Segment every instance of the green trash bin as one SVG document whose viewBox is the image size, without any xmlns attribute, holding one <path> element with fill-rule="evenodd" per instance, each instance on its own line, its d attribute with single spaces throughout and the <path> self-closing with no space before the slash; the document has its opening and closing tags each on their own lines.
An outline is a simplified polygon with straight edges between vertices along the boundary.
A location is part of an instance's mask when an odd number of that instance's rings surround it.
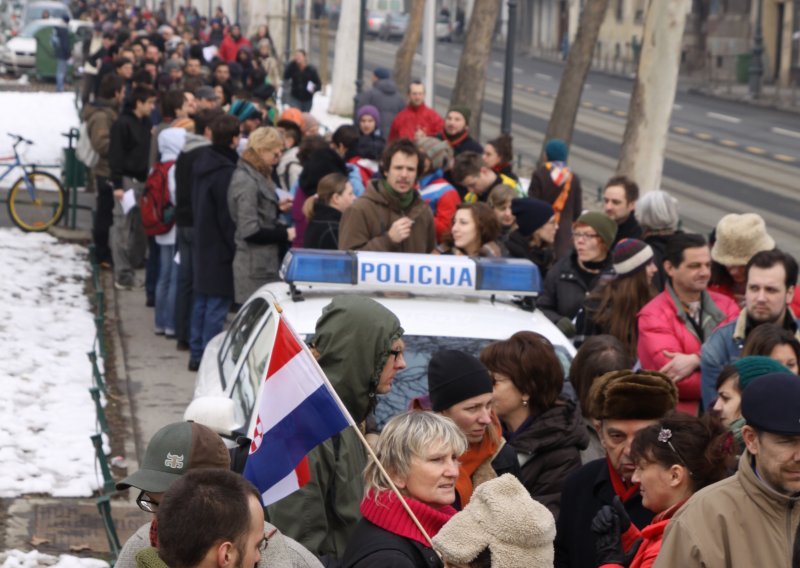
<svg viewBox="0 0 800 568">
<path fill-rule="evenodd" d="M 77 159 L 75 148 L 64 148 L 64 186 L 77 188 L 86 186 L 86 168 L 84 164 Z"/>
<path fill-rule="evenodd" d="M 737 55 L 736 60 L 736 79 L 739 84 L 746 84 L 749 80 L 749 70 L 753 54 L 748 52 Z"/>
</svg>

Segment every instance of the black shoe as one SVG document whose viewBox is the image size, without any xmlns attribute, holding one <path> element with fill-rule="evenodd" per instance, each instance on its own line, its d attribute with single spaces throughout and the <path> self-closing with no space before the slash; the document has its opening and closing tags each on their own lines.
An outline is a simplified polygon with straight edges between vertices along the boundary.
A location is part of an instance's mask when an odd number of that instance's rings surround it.
<svg viewBox="0 0 800 568">
<path fill-rule="evenodd" d="M 154 307 L 155 305 L 155 298 L 153 297 L 148 296 L 146 300 L 146 307 Z"/>
<path fill-rule="evenodd" d="M 194 372 L 198 370 L 200 365 L 200 361 L 195 359 L 190 359 L 188 365 L 188 370 Z"/>
<path fill-rule="evenodd" d="M 178 351 L 189 351 L 190 347 L 189 343 L 185 341 L 181 340 L 177 340 L 177 345 L 176 347 Z"/>
</svg>

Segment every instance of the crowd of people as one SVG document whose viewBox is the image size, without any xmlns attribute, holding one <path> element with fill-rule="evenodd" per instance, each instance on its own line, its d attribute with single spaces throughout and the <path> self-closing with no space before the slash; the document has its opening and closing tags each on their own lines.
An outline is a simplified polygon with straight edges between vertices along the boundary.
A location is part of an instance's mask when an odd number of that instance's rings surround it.
<svg viewBox="0 0 800 568">
<path fill-rule="evenodd" d="M 551 342 L 524 329 L 473 354 L 448 350 L 434 352 L 428 367 L 428 395 L 415 400 L 410 411 L 393 417 L 372 439 L 384 475 L 351 428 L 325 442 L 309 453 L 311 479 L 302 489 L 262 510 L 258 494 L 235 472 L 221 438 L 198 423 L 170 424 L 151 440 L 142 467 L 119 485 L 140 489 L 139 506 L 157 515 L 124 545 L 119 566 L 419 566 L 780 566 L 800 564 L 800 417 L 798 413 L 800 342 L 795 296 L 798 268 L 795 259 L 777 246 L 762 218 L 755 214 L 726 214 L 708 237 L 679 230 L 677 200 L 663 190 L 644 193 L 627 177 L 611 177 L 604 187 L 602 210 L 586 211 L 579 177 L 568 164 L 569 146 L 556 138 L 545 143 L 546 159 L 525 182 L 514 170 L 512 138 L 505 134 L 482 144 L 470 134 L 470 109 L 454 106 L 442 115 L 425 105 L 425 85 L 414 80 L 403 97 L 386 68 L 374 68 L 372 86 L 360 95 L 352 123 L 326 135 L 308 110 L 323 85 L 301 49 L 286 63 L 277 57 L 266 25 L 250 38 L 220 10 L 209 20 L 184 7 L 170 20 L 165 13 L 81 2 L 77 16 L 96 21 L 96 34 L 88 48 L 82 117 L 97 159 L 91 170 L 98 199 L 93 237 L 98 260 L 109 269 L 120 292 L 138 286 L 133 270 L 144 265 L 148 306 L 154 307 L 154 329 L 189 353 L 189 368 L 196 371 L 206 345 L 224 326 L 227 315 L 263 284 L 277 280 L 281 259 L 290 247 L 523 258 L 538 266 L 545 284 L 531 303 L 580 346 L 566 377 Z M 356 295 L 334 298 L 317 323 L 312 350 L 352 418 L 362 424 L 405 365 L 402 321 L 376 301 Z M 162 456 L 184 455 L 178 466 Z"/>
</svg>

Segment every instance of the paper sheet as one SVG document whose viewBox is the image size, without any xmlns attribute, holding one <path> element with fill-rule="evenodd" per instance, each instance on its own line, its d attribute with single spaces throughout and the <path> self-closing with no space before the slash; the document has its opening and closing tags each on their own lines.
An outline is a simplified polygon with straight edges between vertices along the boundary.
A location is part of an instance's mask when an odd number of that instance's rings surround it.
<svg viewBox="0 0 800 568">
<path fill-rule="evenodd" d="M 123 195 L 121 202 L 120 202 L 123 209 L 124 214 L 127 215 L 133 208 L 137 206 L 136 200 L 135 193 L 133 189 L 128 189 Z"/>
</svg>

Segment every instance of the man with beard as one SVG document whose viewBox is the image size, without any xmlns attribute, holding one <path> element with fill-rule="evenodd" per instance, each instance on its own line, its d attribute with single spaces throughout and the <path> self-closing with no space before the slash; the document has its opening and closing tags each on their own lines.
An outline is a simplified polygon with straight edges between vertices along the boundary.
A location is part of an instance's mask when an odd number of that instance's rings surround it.
<svg viewBox="0 0 800 568">
<path fill-rule="evenodd" d="M 705 408 L 710 409 L 716 397 L 716 380 L 724 366 L 735 362 L 739 357 L 747 337 L 751 331 L 761 324 L 770 323 L 776 324 L 792 332 L 795 336 L 800 338 L 799 321 L 789 307 L 793 296 L 798 274 L 798 264 L 792 256 L 777 249 L 756 253 L 746 265 L 747 282 L 745 292 L 745 306 L 736 320 L 718 329 L 703 346 L 701 358 L 702 390 L 702 399 Z"/>
<path fill-rule="evenodd" d="M 443 135 L 443 139 L 447 141 L 456 156 L 466 151 L 471 151 L 482 155 L 483 151 L 482 146 L 470 136 L 469 129 L 469 122 L 471 115 L 470 109 L 466 107 L 455 106 L 450 108 L 445 118 Z"/>
<path fill-rule="evenodd" d="M 590 391 L 590 413 L 607 457 L 589 462 L 567 477 L 561 495 L 560 514 L 557 521 L 557 535 L 555 541 L 555 567 L 560 568 L 594 568 L 600 565 L 596 559 L 594 542 L 596 537 L 591 529 L 592 519 L 604 505 L 612 505 L 615 495 L 619 497 L 632 523 L 641 530 L 650 523 L 654 514 L 643 507 L 638 484 L 631 481 L 635 466 L 630 454 L 631 444 L 638 431 L 655 423 L 674 408 L 677 401 L 677 391 L 672 381 L 665 375 L 652 371 L 639 371 L 622 370 L 606 373 L 594 381 Z"/>
<path fill-rule="evenodd" d="M 230 33 L 224 37 L 220 45 L 218 54 L 221 59 L 227 63 L 235 62 L 238 51 L 243 47 L 250 47 L 252 50 L 252 46 L 249 40 L 241 34 L 241 29 L 238 24 L 234 24 L 231 28 Z"/>
<path fill-rule="evenodd" d="M 441 117 L 436 111 L 425 104 L 425 87 L 421 81 L 412 81 L 408 89 L 408 105 L 396 115 L 392 123 L 387 140 L 391 142 L 400 138 L 407 138 L 413 140 L 420 136 L 435 136 L 443 131 L 444 123 Z"/>
</svg>

